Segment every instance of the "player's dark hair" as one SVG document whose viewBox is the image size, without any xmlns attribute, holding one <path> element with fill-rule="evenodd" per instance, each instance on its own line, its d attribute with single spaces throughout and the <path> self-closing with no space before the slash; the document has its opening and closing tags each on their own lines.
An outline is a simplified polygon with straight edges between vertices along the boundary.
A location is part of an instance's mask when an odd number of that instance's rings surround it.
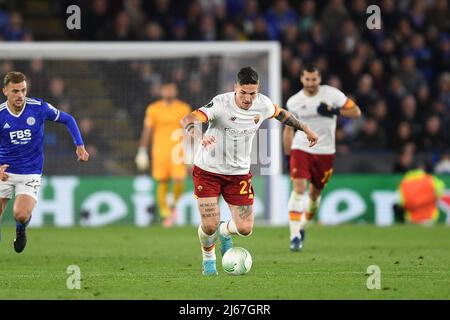
<svg viewBox="0 0 450 320">
<path fill-rule="evenodd" d="M 3 83 L 5 88 L 9 83 L 20 83 L 24 81 L 26 81 L 26 77 L 23 73 L 15 71 L 9 71 L 4 78 Z"/>
<path fill-rule="evenodd" d="M 320 76 L 320 71 L 317 67 L 317 66 L 312 63 L 308 63 L 304 65 L 301 70 L 301 74 L 302 76 L 305 71 L 309 73 L 318 72 Z"/>
<path fill-rule="evenodd" d="M 258 84 L 259 82 L 259 77 L 256 71 L 252 68 L 248 66 L 243 68 L 238 72 L 237 77 L 237 81 L 239 85 L 254 84 Z"/>
</svg>

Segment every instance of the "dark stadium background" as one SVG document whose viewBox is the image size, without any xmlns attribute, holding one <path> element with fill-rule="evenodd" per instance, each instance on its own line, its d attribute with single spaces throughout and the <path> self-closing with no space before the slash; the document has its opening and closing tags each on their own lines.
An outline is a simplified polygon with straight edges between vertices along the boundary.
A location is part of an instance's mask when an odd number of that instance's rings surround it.
<svg viewBox="0 0 450 320">
<path fill-rule="evenodd" d="M 360 121 L 350 121 L 340 118 L 337 132 L 337 158 L 335 172 L 403 173 L 417 162 L 425 162 L 431 171 L 438 170 L 449 172 L 448 165 L 437 166 L 442 162 L 448 163 L 450 148 L 450 10 L 446 0 L 426 1 L 367 1 L 363 0 L 347 1 L 338 0 L 328 1 L 257 1 L 253 0 L 179 1 L 162 0 L 148 1 L 104 0 L 84 1 L 0 0 L 0 40 L 7 41 L 225 41 L 277 40 L 282 44 L 282 104 L 301 87 L 298 78 L 300 68 L 307 62 L 317 62 L 323 76 L 323 83 L 334 85 L 356 100 L 364 115 Z M 97 165 L 83 171 L 92 174 L 135 174 L 132 143 L 136 146 L 144 108 L 147 102 L 157 98 L 149 92 L 143 101 L 131 102 L 127 114 L 132 126 L 126 134 L 115 137 L 116 144 L 103 134 L 105 121 L 97 121 L 95 112 L 88 116 L 81 116 L 83 134 L 87 137 L 88 146 L 98 157 Z M 60 67 L 50 71 L 33 88 L 33 95 L 46 98 L 77 115 L 83 102 L 75 82 L 65 79 Z M 186 91 L 202 84 L 215 69 L 212 65 L 201 78 L 189 77 L 192 70 L 187 70 L 178 80 L 182 98 L 186 97 Z M 8 61 L 0 61 L 1 74 L 13 68 L 20 68 L 29 74 L 32 82 L 46 66 L 37 62 L 24 65 Z M 366 9 L 369 4 L 378 4 L 381 9 L 383 24 L 381 30 L 369 30 L 366 26 L 367 14 Z M 82 30 L 68 30 L 65 25 L 68 15 L 65 11 L 70 4 L 79 4 L 82 14 Z M 71 142 L 63 135 L 49 133 L 48 147 L 63 154 Z M 124 70 L 133 73 L 134 85 L 146 92 L 148 74 L 142 69 Z M 217 93 L 212 85 L 189 101 L 197 108 Z M 46 172 L 50 174 L 66 173 L 61 166 L 47 159 Z M 127 85 L 126 76 L 114 79 L 116 86 Z M 157 79 L 159 70 L 152 69 L 150 76 Z M 121 164 L 114 163 L 117 154 L 126 155 L 120 158 Z M 97 69 L 100 77 L 108 79 L 108 75 Z M 121 106 L 114 105 L 114 94 L 110 95 L 117 113 Z M 114 92 L 114 88 L 105 88 L 105 92 Z"/>
</svg>

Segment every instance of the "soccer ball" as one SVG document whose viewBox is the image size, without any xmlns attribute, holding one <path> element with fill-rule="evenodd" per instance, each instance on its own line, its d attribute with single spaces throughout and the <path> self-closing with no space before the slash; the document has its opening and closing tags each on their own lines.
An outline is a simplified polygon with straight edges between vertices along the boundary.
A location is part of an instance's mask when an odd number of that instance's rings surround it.
<svg viewBox="0 0 450 320">
<path fill-rule="evenodd" d="M 222 259 L 222 266 L 225 272 L 231 275 L 242 275 L 247 273 L 250 271 L 252 264 L 252 258 L 249 252 L 245 249 L 241 247 L 233 247 L 227 251 L 224 255 Z"/>
</svg>

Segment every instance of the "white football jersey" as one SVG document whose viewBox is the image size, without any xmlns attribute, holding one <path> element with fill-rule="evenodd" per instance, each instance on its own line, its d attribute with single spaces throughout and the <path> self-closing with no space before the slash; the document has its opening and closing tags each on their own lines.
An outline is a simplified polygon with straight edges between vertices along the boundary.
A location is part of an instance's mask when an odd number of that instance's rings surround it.
<svg viewBox="0 0 450 320">
<path fill-rule="evenodd" d="M 250 109 L 246 110 L 240 108 L 236 105 L 234 92 L 229 92 L 217 96 L 212 99 L 210 103 L 196 110 L 196 112 L 201 111 L 207 118 L 209 125 L 207 130 L 203 136 L 214 136 L 216 141 L 213 145 L 208 147 L 198 146 L 195 156 L 194 164 L 204 170 L 215 173 L 226 175 L 243 175 L 249 173 L 251 161 L 251 151 L 253 139 L 257 130 L 265 119 L 270 118 L 275 115 L 277 108 L 270 99 L 262 94 L 258 94 L 257 98 L 254 100 Z"/>
<path fill-rule="evenodd" d="M 320 115 L 317 111 L 318 106 L 323 102 L 333 107 L 338 108 L 343 108 L 348 99 L 341 91 L 333 87 L 326 85 L 320 85 L 317 95 L 311 96 L 306 96 L 303 89 L 291 97 L 287 102 L 287 109 L 291 112 L 303 123 L 309 126 L 318 136 L 318 142 L 314 147 L 309 147 L 310 142 L 308 141 L 305 133 L 301 130 L 296 131 L 291 148 L 292 149 L 302 150 L 314 154 L 335 154 L 335 135 L 337 120 L 337 116 L 327 117 Z"/>
</svg>

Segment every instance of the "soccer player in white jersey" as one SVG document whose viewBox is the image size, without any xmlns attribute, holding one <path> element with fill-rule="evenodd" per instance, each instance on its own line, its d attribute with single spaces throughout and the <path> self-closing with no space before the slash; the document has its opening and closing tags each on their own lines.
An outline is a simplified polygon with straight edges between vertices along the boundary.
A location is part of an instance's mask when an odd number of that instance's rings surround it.
<svg viewBox="0 0 450 320">
<path fill-rule="evenodd" d="M 317 143 L 317 135 L 305 125 L 300 122 L 289 112 L 276 106 L 269 98 L 258 92 L 259 86 L 258 74 L 250 66 L 241 69 L 237 75 L 237 82 L 235 86 L 235 91 L 222 94 L 215 97 L 206 105 L 194 111 L 182 119 L 181 124 L 190 135 L 201 144 L 195 155 L 193 172 L 194 192 L 197 199 L 201 217 L 201 225 L 197 228 L 203 256 L 203 275 L 217 275 L 215 245 L 216 238 L 220 237 L 222 255 L 233 246 L 231 235 L 248 236 L 252 233 L 254 219 L 253 212 L 253 201 L 254 195 L 251 181 L 252 175 L 250 171 L 250 154 L 253 137 L 263 121 L 270 118 L 274 118 L 305 133 L 310 148 Z M 232 219 L 228 221 L 220 221 L 220 215 L 218 203 L 220 194 L 229 205 L 232 215 Z M 201 131 L 201 126 L 195 126 L 198 122 L 210 122 L 204 137 Z"/>
<path fill-rule="evenodd" d="M 283 140 L 285 153 L 290 156 L 290 174 L 293 186 L 288 204 L 290 233 L 290 249 L 297 252 L 302 248 L 305 237 L 305 228 L 317 212 L 320 202 L 320 194 L 333 173 L 333 162 L 335 158 L 335 136 L 337 116 L 342 116 L 350 118 L 357 118 L 361 116 L 361 112 L 358 106 L 341 91 L 328 85 L 320 85 L 321 77 L 319 70 L 313 65 L 309 64 L 304 67 L 301 74 L 301 82 L 304 88 L 287 100 L 287 109 L 296 116 L 318 134 L 319 141 L 313 148 L 309 147 L 307 136 L 301 131 L 294 132 L 293 128 L 286 126 L 283 133 Z M 303 200 L 307 187 L 307 181 L 309 181 L 309 189 L 306 204 Z"/>
<path fill-rule="evenodd" d="M 0 105 L 0 218 L 9 201 L 15 192 L 15 199 L 13 207 L 13 211 L 16 224 L 16 237 L 14 241 L 14 250 L 19 253 L 23 251 L 26 245 L 26 227 L 31 219 L 31 214 L 37 199 L 37 194 L 40 188 L 43 163 L 44 124 L 46 120 L 64 123 L 69 131 L 76 146 L 76 154 L 79 161 L 88 161 L 89 155 L 85 148 L 76 122 L 72 116 L 55 108 L 41 99 L 27 98 L 27 83 L 25 75 L 21 72 L 11 71 L 4 78 L 3 92 L 8 100 Z"/>
</svg>

